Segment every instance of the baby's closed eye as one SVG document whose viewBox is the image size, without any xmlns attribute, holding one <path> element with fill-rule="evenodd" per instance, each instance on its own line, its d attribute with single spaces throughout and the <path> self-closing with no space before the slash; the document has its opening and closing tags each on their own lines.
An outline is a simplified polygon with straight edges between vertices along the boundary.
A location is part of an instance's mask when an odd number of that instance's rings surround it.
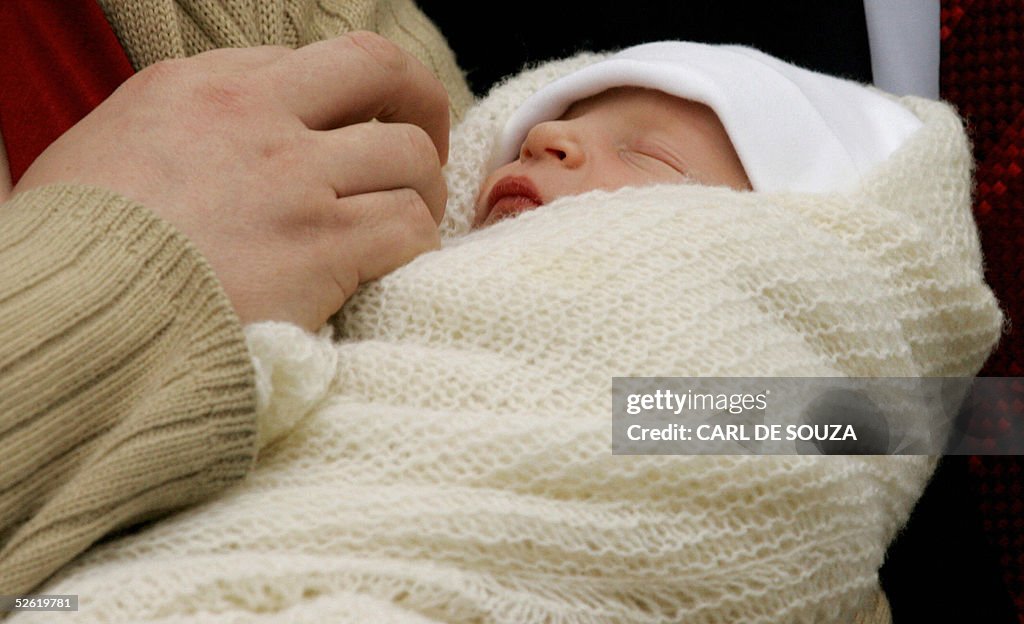
<svg viewBox="0 0 1024 624">
<path fill-rule="evenodd" d="M 636 142 L 628 145 L 620 151 L 620 157 L 640 166 L 645 167 L 666 167 L 684 176 L 688 175 L 687 171 L 680 159 L 669 150 L 655 142 Z"/>
</svg>

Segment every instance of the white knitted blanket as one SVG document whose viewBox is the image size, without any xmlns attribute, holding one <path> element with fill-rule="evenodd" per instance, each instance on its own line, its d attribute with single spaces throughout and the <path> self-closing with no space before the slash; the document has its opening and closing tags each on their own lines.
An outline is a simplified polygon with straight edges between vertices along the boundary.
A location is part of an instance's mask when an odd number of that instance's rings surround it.
<svg viewBox="0 0 1024 624">
<path fill-rule="evenodd" d="M 265 448 L 252 476 L 225 496 L 90 551 L 43 590 L 80 595 L 81 611 L 60 621 L 201 622 L 842 622 L 874 591 L 885 548 L 907 517 L 935 464 L 927 457 L 615 456 L 611 455 L 611 376 L 971 375 L 977 371 L 999 334 L 1002 316 L 983 278 L 978 242 L 969 207 L 969 152 L 958 117 L 943 103 L 904 99 L 926 125 L 849 195 L 763 194 L 699 187 L 653 187 L 565 198 L 508 222 L 467 234 L 470 208 L 501 120 L 538 84 L 585 62 L 587 57 L 542 67 L 508 83 L 471 111 L 454 136 L 445 247 L 362 289 L 341 314 L 337 342 L 284 325 L 261 324 L 248 329 L 261 380 Z M 21 613 L 12 622 L 52 621 L 53 614 Z"/>
</svg>

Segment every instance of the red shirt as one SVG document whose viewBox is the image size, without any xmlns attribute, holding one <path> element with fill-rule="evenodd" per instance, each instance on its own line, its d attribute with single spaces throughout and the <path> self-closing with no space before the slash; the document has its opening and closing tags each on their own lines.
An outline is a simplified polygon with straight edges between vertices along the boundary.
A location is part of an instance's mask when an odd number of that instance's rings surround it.
<svg viewBox="0 0 1024 624">
<path fill-rule="evenodd" d="M 46 147 L 107 97 L 135 71 L 96 0 L 1 0 L 0 5 L 0 133 L 6 147 L 12 183 L 16 183 L 27 168 Z"/>
</svg>

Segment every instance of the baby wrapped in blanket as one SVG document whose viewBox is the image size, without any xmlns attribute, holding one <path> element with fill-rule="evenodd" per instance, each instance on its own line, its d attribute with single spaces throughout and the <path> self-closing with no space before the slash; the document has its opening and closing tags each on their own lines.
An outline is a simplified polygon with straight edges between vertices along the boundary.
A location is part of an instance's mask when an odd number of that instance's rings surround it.
<svg viewBox="0 0 1024 624">
<path fill-rule="evenodd" d="M 999 335 L 1002 315 L 983 279 L 978 241 L 970 210 L 970 157 L 961 122 L 948 105 L 914 98 L 894 99 L 863 87 L 792 67 L 746 48 L 667 43 L 549 63 L 508 80 L 472 109 L 453 134 L 444 247 L 361 289 L 338 315 L 334 338 L 271 322 L 247 328 L 260 382 L 262 453 L 251 477 L 228 495 L 89 553 L 43 589 L 81 595 L 79 618 L 174 621 L 491 622 L 845 622 L 873 600 L 885 548 L 905 520 L 934 467 L 934 458 L 907 456 L 612 456 L 610 426 L 612 376 L 969 376 L 976 373 Z M 609 109 L 623 115 L 640 104 L 640 124 L 604 118 L 570 145 L 538 140 L 556 124 L 567 132 Z M 649 129 L 635 142 L 601 134 L 614 129 Z M 574 150 L 599 142 L 607 152 L 584 152 L 585 167 Z M 669 127 L 643 115 L 679 114 Z M 723 152 L 690 151 L 709 140 Z M 596 158 L 612 158 L 587 179 Z"/>
</svg>

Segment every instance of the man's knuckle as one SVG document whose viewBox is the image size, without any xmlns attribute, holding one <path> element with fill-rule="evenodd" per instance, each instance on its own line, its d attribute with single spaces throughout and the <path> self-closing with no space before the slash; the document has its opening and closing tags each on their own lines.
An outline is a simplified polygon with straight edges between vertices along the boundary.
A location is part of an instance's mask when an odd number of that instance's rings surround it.
<svg viewBox="0 0 1024 624">
<path fill-rule="evenodd" d="M 407 68 L 407 57 L 400 47 L 382 36 L 368 31 L 357 31 L 347 35 L 344 39 L 363 53 L 373 62 L 389 73 L 396 72 L 404 72 Z"/>
<path fill-rule="evenodd" d="M 422 196 L 413 189 L 401 189 L 401 209 L 399 213 L 401 220 L 403 236 L 409 246 L 421 250 L 431 248 L 435 245 L 437 238 L 437 227 L 427 204 Z"/>
<path fill-rule="evenodd" d="M 403 143 L 402 149 L 407 150 L 414 158 L 421 159 L 432 159 L 428 162 L 436 161 L 439 166 L 439 163 L 436 147 L 428 134 L 421 127 L 411 124 L 399 124 L 400 135 Z"/>
<path fill-rule="evenodd" d="M 420 252 L 423 252 L 435 249 L 439 246 L 439 235 L 437 227 L 433 220 L 428 216 L 425 220 L 419 223 L 418 226 L 412 229 L 410 235 L 412 242 L 412 246 Z"/>
</svg>

